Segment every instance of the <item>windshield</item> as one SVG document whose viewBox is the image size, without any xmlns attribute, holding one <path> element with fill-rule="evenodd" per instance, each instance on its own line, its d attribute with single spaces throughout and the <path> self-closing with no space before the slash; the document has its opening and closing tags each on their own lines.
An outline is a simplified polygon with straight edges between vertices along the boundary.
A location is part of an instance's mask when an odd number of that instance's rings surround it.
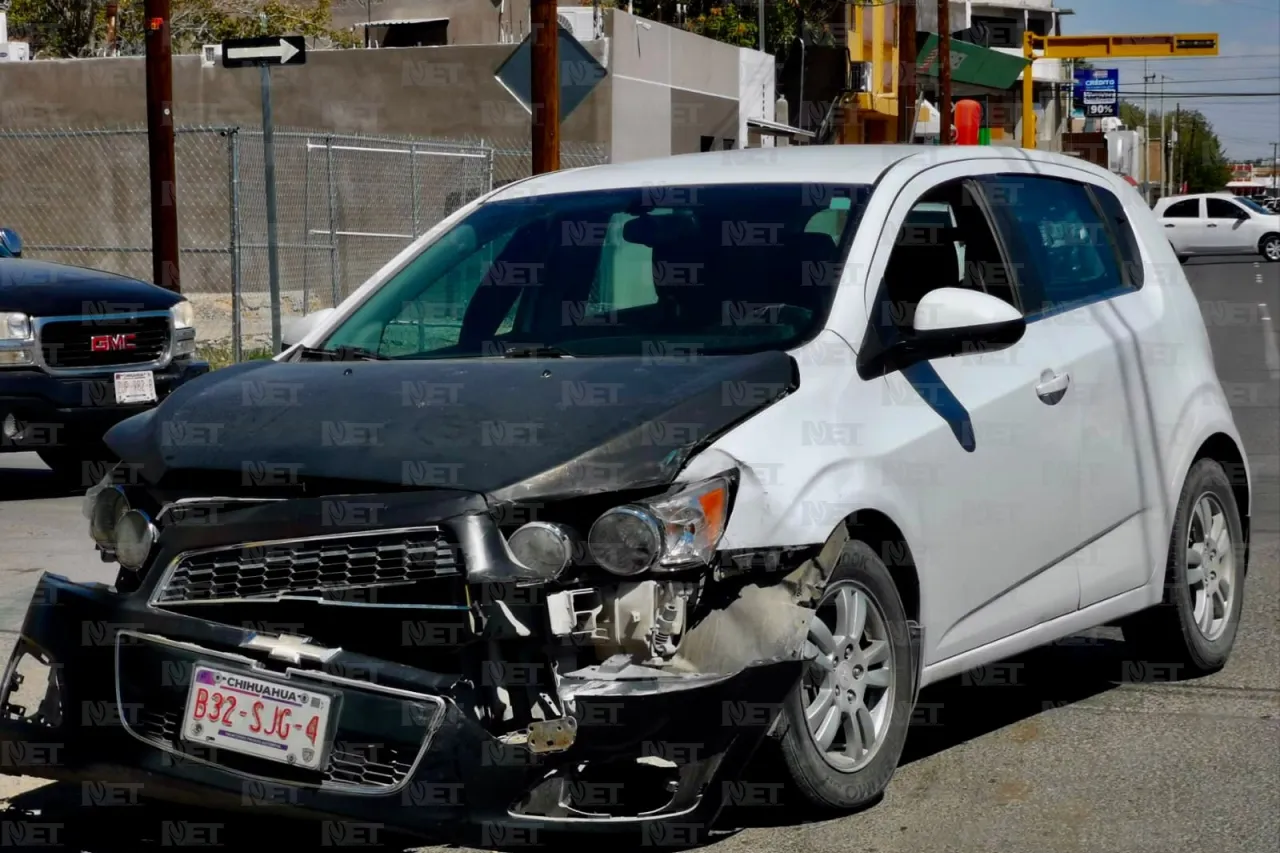
<svg viewBox="0 0 1280 853">
<path fill-rule="evenodd" d="M 321 348 L 356 347 L 389 358 L 451 358 L 501 355 L 513 347 L 551 347 L 573 356 L 648 354 L 679 346 L 681 352 L 746 352 L 794 346 L 818 333 L 826 319 L 845 254 L 870 186 L 796 184 L 641 187 L 543 196 L 484 204 L 410 261 L 331 334 Z"/>
<path fill-rule="evenodd" d="M 1271 212 L 1248 197 L 1241 196 L 1236 198 L 1236 201 L 1243 205 L 1251 211 L 1265 215 L 1271 215 Z"/>
</svg>

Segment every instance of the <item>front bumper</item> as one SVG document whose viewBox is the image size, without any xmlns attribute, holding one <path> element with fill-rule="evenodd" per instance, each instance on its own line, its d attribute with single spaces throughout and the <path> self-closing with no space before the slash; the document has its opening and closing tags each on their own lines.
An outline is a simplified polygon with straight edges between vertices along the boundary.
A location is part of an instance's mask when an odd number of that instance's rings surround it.
<svg viewBox="0 0 1280 853">
<path fill-rule="evenodd" d="M 646 845 L 698 843 L 725 803 L 725 796 L 776 719 L 783 701 L 803 673 L 799 658 L 758 662 L 732 675 L 654 678 L 581 685 L 567 711 L 576 723 L 576 739 L 566 751 L 536 754 L 525 744 L 495 737 L 464 711 L 471 696 L 458 678 L 342 651 L 323 665 L 266 666 L 240 649 L 253 631 L 150 608 L 143 596 L 117 594 L 106 586 L 77 584 L 46 573 L 37 586 L 5 680 L 6 705 L 0 727 L 0 773 L 68 780 L 142 784 L 141 796 L 234 810 L 248 805 L 290 816 L 332 819 L 421 836 L 474 841 L 490 847 L 531 843 L 568 831 L 634 832 Z M 199 661 L 329 690 L 340 696 L 333 745 L 324 773 L 307 776 L 281 765 L 184 744 L 175 738 L 193 664 Z M 36 650 L 47 658 L 52 675 L 40 722 L 20 721 L 9 687 L 18 659 Z M 23 688 L 28 721 L 45 691 L 44 684 L 26 683 Z"/>
<path fill-rule="evenodd" d="M 183 358 L 172 361 L 165 369 L 154 371 L 157 402 L 138 405 L 117 405 L 115 398 L 113 372 L 90 376 L 56 376 L 37 370 L 5 370 L 0 373 L 0 422 L 11 414 L 24 427 L 21 438 L 11 439 L 0 433 L 0 452 L 36 450 L 52 446 L 72 446 L 99 440 L 110 427 L 127 418 L 154 407 L 180 386 L 210 371 L 210 365 L 205 361 Z"/>
</svg>

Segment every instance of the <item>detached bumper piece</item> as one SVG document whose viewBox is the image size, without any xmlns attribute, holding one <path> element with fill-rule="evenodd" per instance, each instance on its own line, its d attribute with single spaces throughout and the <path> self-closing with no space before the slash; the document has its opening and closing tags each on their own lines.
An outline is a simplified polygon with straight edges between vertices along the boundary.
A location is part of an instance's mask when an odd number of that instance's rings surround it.
<svg viewBox="0 0 1280 853">
<path fill-rule="evenodd" d="M 253 642 L 253 631 L 148 607 L 143 596 L 120 595 L 101 585 L 81 585 L 47 573 L 38 584 L 0 694 L 0 772 L 76 781 L 142 783 L 141 796 L 234 811 L 253 804 L 253 812 L 377 823 L 393 832 L 495 846 L 539 843 L 568 831 L 634 832 L 643 844 L 697 844 L 723 806 L 725 784 L 734 782 L 777 717 L 782 702 L 802 673 L 802 660 L 763 662 L 728 676 L 631 676 L 625 672 L 562 680 L 565 717 L 536 724 L 521 734 L 492 735 L 474 716 L 475 688 L 467 679 L 337 650 L 291 662 L 274 660 Z M 332 697 L 330 724 L 315 770 L 185 740 L 183 725 L 194 674 L 200 666 Z"/>
</svg>

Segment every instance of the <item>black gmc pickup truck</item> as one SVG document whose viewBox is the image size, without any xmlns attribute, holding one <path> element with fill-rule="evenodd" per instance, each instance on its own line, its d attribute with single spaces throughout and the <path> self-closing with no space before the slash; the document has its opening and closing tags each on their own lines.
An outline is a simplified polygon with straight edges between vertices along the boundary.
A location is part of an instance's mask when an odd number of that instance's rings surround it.
<svg viewBox="0 0 1280 853">
<path fill-rule="evenodd" d="M 178 386 L 209 371 L 209 363 L 195 359 L 195 333 L 192 305 L 178 294 L 155 285 L 106 272 L 22 258 L 21 240 L 12 229 L 0 229 L 0 452 L 33 451 L 68 485 L 89 486 L 101 476 L 96 467 L 112 458 L 101 441 L 106 430 L 118 422 L 155 406 Z"/>
</svg>

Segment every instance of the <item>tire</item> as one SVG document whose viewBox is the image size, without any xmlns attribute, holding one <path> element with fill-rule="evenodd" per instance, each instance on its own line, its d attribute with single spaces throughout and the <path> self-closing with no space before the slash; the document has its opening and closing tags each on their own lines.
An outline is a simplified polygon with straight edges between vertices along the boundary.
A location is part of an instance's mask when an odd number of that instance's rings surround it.
<svg viewBox="0 0 1280 853">
<path fill-rule="evenodd" d="M 844 767 L 834 766 L 819 748 L 805 718 L 813 687 L 811 677 L 828 675 L 825 669 L 814 663 L 788 699 L 784 709 L 780 751 L 795 788 L 810 802 L 821 808 L 850 811 L 871 803 L 883 793 L 897 768 L 907 736 L 913 708 L 914 654 L 903 604 L 889 572 L 872 548 L 856 539 L 846 542 L 815 610 L 814 618 L 838 625 L 839 599 L 846 596 L 874 604 L 864 622 L 867 633 L 884 637 L 890 658 L 877 666 L 869 659 L 855 654 L 827 678 L 834 694 L 846 699 L 857 689 L 874 706 L 868 714 L 877 714 L 882 702 L 888 718 L 869 759 L 847 760 Z M 833 700 L 837 724 L 845 720 L 838 700 Z M 848 744 L 842 729 L 831 745 Z M 874 683 L 888 677 L 891 688 L 879 689 Z M 867 665 L 861 676 L 854 677 L 859 660 Z M 888 675 L 873 678 L 881 670 Z M 861 647 L 865 635 L 856 642 Z"/>
<path fill-rule="evenodd" d="M 1264 236 L 1259 243 L 1259 251 L 1263 258 L 1269 262 L 1280 262 L 1280 233 L 1272 233 Z"/>
<path fill-rule="evenodd" d="M 1202 459 L 1188 473 L 1179 501 L 1170 540 L 1162 601 L 1156 606 L 1136 614 L 1122 623 L 1126 642 L 1146 661 L 1176 666 L 1175 677 L 1193 677 L 1215 673 L 1227 663 L 1238 630 L 1243 604 L 1246 544 L 1239 512 L 1230 482 L 1222 466 L 1214 460 Z M 1193 553 L 1203 545 L 1191 545 L 1203 525 L 1196 513 L 1201 506 L 1220 509 L 1225 532 L 1230 536 L 1230 544 L 1220 549 L 1219 558 L 1198 557 L 1211 565 L 1191 567 Z M 1197 618 L 1197 601 L 1217 578 L 1219 586 L 1229 573 L 1230 590 L 1221 608 L 1225 621 L 1219 626 L 1217 608 L 1213 610 L 1208 632 L 1199 625 L 1204 621 Z M 1205 576 L 1206 582 L 1199 583 L 1193 593 L 1191 571 Z"/>
<path fill-rule="evenodd" d="M 55 479 L 67 488 L 78 487 L 87 490 L 98 483 L 105 472 L 107 466 L 117 461 L 115 455 L 101 443 L 50 448 L 37 451 L 38 456 L 53 472 Z"/>
</svg>

